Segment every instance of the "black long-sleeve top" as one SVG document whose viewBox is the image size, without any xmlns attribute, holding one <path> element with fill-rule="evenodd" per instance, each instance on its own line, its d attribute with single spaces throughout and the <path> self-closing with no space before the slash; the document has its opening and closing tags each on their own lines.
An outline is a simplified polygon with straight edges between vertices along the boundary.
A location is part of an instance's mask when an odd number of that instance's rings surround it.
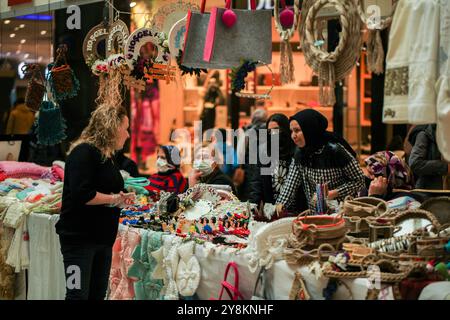
<svg viewBox="0 0 450 320">
<path fill-rule="evenodd" d="M 103 159 L 99 150 L 95 147 L 89 144 L 84 143 L 79 145 L 72 150 L 67 159 L 65 167 L 65 176 L 62 200 L 62 206 L 60 219 L 56 226 L 56 232 L 59 234 L 61 242 L 73 244 L 99 244 L 112 245 L 115 240 L 117 232 L 120 209 L 103 205 L 87 205 L 86 203 L 93 199 L 97 192 L 106 194 L 119 193 L 124 187 L 124 182 L 118 167 L 111 158 L 107 159 Z"/>
</svg>

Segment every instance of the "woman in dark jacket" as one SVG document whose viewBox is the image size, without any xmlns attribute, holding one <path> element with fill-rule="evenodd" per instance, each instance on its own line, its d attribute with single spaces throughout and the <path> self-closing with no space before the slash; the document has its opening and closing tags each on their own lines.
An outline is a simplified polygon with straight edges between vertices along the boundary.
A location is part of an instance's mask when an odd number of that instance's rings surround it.
<svg viewBox="0 0 450 320">
<path fill-rule="evenodd" d="M 409 137 L 409 141 L 413 147 L 409 159 L 409 164 L 416 178 L 416 188 L 421 189 L 440 190 L 444 189 L 444 180 L 450 173 L 450 164 L 443 160 L 436 141 L 436 125 L 422 125 L 414 128 Z"/>
<path fill-rule="evenodd" d="M 306 109 L 295 114 L 290 120 L 291 137 L 298 148 L 290 165 L 288 179 L 282 188 L 280 195 L 277 199 L 277 208 L 278 212 L 300 194 L 304 193 L 309 205 L 310 210 L 315 211 L 316 188 L 318 184 L 328 184 L 328 199 L 342 201 L 349 195 L 354 196 L 364 185 L 364 175 L 356 158 L 356 154 L 346 141 L 327 131 L 328 121 L 321 113 L 312 109 Z"/>
<path fill-rule="evenodd" d="M 267 153 L 271 159 L 270 163 L 263 165 L 253 165 L 249 183 L 249 201 L 261 206 L 262 209 L 266 203 L 275 204 L 281 190 L 287 179 L 290 164 L 294 155 L 295 145 L 293 141 L 290 137 L 289 120 L 285 115 L 277 113 L 269 117 L 266 123 L 269 134 L 266 144 L 261 147 L 267 146 Z M 302 192 L 301 197 L 293 199 L 285 206 L 288 212 L 298 213 L 307 208 L 306 201 Z M 273 138 L 279 141 L 279 145 L 278 154 L 270 154 L 271 149 L 270 144 Z M 263 169 L 270 169 L 271 174 L 264 174 Z"/>
</svg>

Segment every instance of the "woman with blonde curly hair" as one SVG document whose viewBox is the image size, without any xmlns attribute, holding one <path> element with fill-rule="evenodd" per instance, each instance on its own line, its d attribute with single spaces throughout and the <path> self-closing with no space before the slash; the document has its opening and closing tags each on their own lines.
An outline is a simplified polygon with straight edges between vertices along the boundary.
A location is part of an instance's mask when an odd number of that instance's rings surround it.
<svg viewBox="0 0 450 320">
<path fill-rule="evenodd" d="M 56 225 L 56 230 L 59 235 L 65 270 L 66 280 L 66 299 L 105 299 L 111 265 L 112 248 L 117 233 L 120 209 L 133 201 L 134 194 L 123 194 L 124 182 L 119 169 L 113 159 L 114 153 L 122 148 L 129 136 L 128 131 L 129 121 L 126 110 L 122 107 L 99 106 L 91 115 L 89 123 L 79 138 L 71 145 L 65 167 L 65 176 L 60 220 Z"/>
</svg>

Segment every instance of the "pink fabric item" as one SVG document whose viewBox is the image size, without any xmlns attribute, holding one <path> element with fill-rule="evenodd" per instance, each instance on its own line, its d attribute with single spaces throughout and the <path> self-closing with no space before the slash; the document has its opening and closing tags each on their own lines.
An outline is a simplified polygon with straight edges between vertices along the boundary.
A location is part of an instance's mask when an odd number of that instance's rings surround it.
<svg viewBox="0 0 450 320">
<path fill-rule="evenodd" d="M 129 278 L 127 275 L 129 269 L 133 263 L 132 254 L 136 247 L 140 242 L 140 235 L 138 231 L 133 229 L 127 229 L 123 234 L 118 236 L 113 247 L 112 262 L 110 277 L 110 293 L 109 300 L 131 300 L 135 298 L 134 287 L 134 280 Z"/>
<path fill-rule="evenodd" d="M 53 175 L 57 180 L 64 181 L 64 169 L 56 165 L 53 165 L 51 170 Z"/>
<path fill-rule="evenodd" d="M 23 178 L 30 177 L 28 178 L 38 179 L 47 172 L 48 172 L 49 168 L 38 165 L 33 163 L 27 162 L 5 161 L 0 161 L 0 175 L 9 178 Z"/>
<path fill-rule="evenodd" d="M 214 45 L 215 34 L 216 26 L 217 8 L 213 8 L 211 11 L 208 27 L 205 40 L 205 43 L 203 55 L 203 60 L 209 62 L 211 59 L 213 51 Z"/>
</svg>

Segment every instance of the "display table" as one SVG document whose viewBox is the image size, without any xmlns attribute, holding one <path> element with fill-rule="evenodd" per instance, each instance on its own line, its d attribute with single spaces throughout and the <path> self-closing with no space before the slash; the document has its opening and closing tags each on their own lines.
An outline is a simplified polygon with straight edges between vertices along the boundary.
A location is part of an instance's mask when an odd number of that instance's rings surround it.
<svg viewBox="0 0 450 320">
<path fill-rule="evenodd" d="M 30 241 L 30 258 L 28 300 L 57 300 L 64 299 L 65 293 L 65 282 L 63 261 L 58 236 L 55 231 L 55 225 L 60 216 L 56 215 L 36 214 L 32 213 L 28 218 Z M 212 297 L 217 298 L 220 290 L 220 285 L 228 262 L 233 261 L 238 265 L 240 290 L 245 299 L 251 299 L 258 273 L 251 273 L 248 267 L 248 260 L 245 255 L 246 251 L 223 247 L 219 247 L 209 250 L 204 245 L 196 244 L 195 254 L 199 261 L 201 268 L 201 281 L 196 293 L 199 299 L 206 300 Z M 277 300 L 282 299 L 288 299 L 295 272 L 300 271 L 304 277 L 308 291 L 312 299 L 323 300 L 322 291 L 327 285 L 327 278 L 317 280 L 307 267 L 295 268 L 288 265 L 284 259 L 276 262 L 271 269 L 267 270 L 265 274 L 266 280 L 266 298 Z M 345 280 L 353 295 L 353 299 L 365 299 L 368 287 L 366 279 Z M 338 299 L 351 299 L 349 292 L 341 285 L 333 298 Z M 231 272 L 228 281 L 233 282 L 233 276 Z M 127 227 L 121 225 L 119 233 Z M 140 232 L 147 232 L 141 228 Z"/>
</svg>

